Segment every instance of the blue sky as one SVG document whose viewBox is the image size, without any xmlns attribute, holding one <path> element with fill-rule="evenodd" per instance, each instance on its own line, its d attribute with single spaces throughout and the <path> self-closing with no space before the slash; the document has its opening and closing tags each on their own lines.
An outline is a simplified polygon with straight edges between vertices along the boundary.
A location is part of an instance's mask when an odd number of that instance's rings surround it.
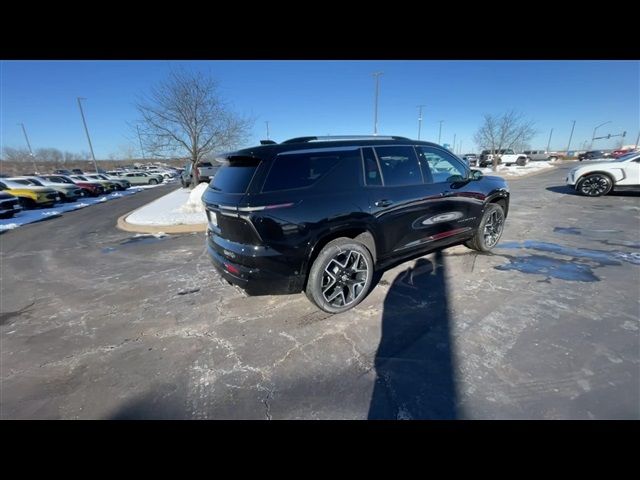
<svg viewBox="0 0 640 480">
<path fill-rule="evenodd" d="M 613 122 L 598 129 L 598 135 L 628 131 L 624 144 L 634 144 L 640 128 L 640 62 L 632 61 L 174 61 L 1 61 L 0 66 L 0 146 L 25 147 L 24 137 L 18 123 L 25 124 L 33 148 L 50 147 L 72 151 L 89 151 L 76 100 L 78 96 L 87 98 L 83 104 L 96 156 L 103 159 L 127 145 L 138 146 L 127 123 L 136 122 L 135 100 L 177 66 L 210 74 L 218 81 L 221 92 L 237 112 L 256 119 L 248 145 L 267 137 L 265 121 L 269 121 L 270 138 L 278 142 L 295 136 L 312 135 L 369 134 L 373 132 L 374 72 L 381 71 L 378 116 L 378 133 L 417 138 L 419 104 L 424 104 L 421 140 L 438 141 L 439 120 L 443 120 L 441 143 L 462 142 L 462 153 L 477 150 L 472 140 L 485 112 L 500 114 L 512 109 L 519 111 L 535 122 L 538 134 L 531 143 L 533 148 L 545 148 L 552 128 L 551 150 L 566 149 L 572 122 L 576 120 L 572 149 L 588 144 L 595 126 L 606 121 Z M 597 141 L 593 147 L 613 148 L 618 146 L 619 139 Z"/>
</svg>

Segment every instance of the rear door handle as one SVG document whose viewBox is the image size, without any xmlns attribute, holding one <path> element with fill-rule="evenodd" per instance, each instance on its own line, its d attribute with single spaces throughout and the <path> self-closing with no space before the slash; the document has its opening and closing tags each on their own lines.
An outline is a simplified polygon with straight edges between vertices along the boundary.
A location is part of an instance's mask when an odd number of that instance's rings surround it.
<svg viewBox="0 0 640 480">
<path fill-rule="evenodd" d="M 374 203 L 376 207 L 385 207 L 390 206 L 393 202 L 389 200 L 385 199 L 381 199 L 383 200 L 379 200 Z"/>
</svg>

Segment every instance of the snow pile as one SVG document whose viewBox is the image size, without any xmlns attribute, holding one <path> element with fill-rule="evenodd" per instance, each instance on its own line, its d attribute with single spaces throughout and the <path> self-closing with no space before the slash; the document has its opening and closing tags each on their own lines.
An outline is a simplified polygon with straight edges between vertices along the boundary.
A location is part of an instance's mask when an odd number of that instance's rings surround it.
<svg viewBox="0 0 640 480">
<path fill-rule="evenodd" d="M 554 162 L 544 161 L 535 161 L 527 163 L 525 166 L 519 166 L 515 165 L 509 166 L 499 164 L 495 173 L 491 167 L 478 168 L 483 174 L 488 175 L 513 176 L 519 176 L 542 170 L 542 169 L 551 168 Z"/>
<path fill-rule="evenodd" d="M 190 194 L 185 204 L 175 210 L 175 212 L 182 213 L 196 213 L 200 212 L 204 213 L 204 207 L 202 201 L 202 197 L 204 193 L 208 186 L 208 183 L 201 183 L 193 189 Z"/>
<path fill-rule="evenodd" d="M 206 215 L 203 209 L 196 210 L 195 206 L 187 207 L 190 202 L 201 202 L 202 193 L 207 186 L 206 182 L 192 191 L 188 189 L 179 188 L 164 196 L 142 207 L 126 217 L 126 222 L 134 225 L 155 226 L 186 225 L 198 225 L 207 223 Z"/>
</svg>

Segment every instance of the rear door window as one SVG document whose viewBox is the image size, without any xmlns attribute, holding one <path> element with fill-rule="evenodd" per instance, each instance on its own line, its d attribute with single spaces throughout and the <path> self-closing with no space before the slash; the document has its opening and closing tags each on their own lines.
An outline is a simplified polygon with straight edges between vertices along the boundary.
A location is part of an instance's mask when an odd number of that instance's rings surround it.
<svg viewBox="0 0 640 480">
<path fill-rule="evenodd" d="M 375 151 L 378 157 L 382 173 L 383 181 L 385 186 L 400 186 L 417 185 L 423 183 L 422 175 L 414 149 L 410 146 L 389 146 L 387 147 L 376 147 Z"/>
<path fill-rule="evenodd" d="M 252 157 L 230 157 L 217 171 L 210 185 L 213 190 L 225 193 L 238 194 L 246 192 L 251 181 L 260 163 L 259 159 Z"/>
</svg>

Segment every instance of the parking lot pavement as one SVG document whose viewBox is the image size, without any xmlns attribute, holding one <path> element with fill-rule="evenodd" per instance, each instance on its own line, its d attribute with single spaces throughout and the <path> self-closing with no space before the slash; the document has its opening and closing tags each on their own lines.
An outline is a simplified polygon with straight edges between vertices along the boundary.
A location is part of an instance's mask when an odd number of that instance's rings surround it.
<svg viewBox="0 0 640 480">
<path fill-rule="evenodd" d="M 639 312 L 640 258 L 640 195 L 615 194 L 600 198 L 577 197 L 562 185 L 570 163 L 535 176 L 511 181 L 512 201 L 503 240 L 493 254 L 483 255 L 458 246 L 404 263 L 384 273 L 366 299 L 352 311 L 332 316 L 313 308 L 303 295 L 249 297 L 221 280 L 209 265 L 202 233 L 162 236 L 136 236 L 113 228 L 116 218 L 165 192 L 150 191 L 0 234 L 2 277 L 0 418 L 253 418 L 257 419 L 392 418 L 534 418 L 539 419 L 640 418 Z"/>
</svg>

